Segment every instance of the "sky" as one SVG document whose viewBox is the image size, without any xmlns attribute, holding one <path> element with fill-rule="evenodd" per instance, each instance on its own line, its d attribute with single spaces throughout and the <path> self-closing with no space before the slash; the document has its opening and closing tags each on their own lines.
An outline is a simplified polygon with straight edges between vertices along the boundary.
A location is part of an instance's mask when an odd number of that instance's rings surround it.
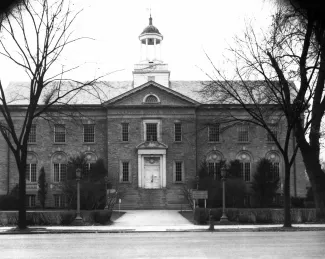
<svg viewBox="0 0 325 259">
<path fill-rule="evenodd" d="M 232 41 L 233 37 L 239 34 L 243 29 L 246 21 L 252 21 L 258 27 L 265 28 L 268 24 L 268 18 L 272 9 L 270 1 L 264 0 L 230 0 L 226 1 L 216 0 L 187 1 L 181 0 L 167 0 L 163 1 L 151 0 L 104 0 L 70 0 L 74 11 L 82 10 L 73 25 L 74 37 L 87 37 L 92 39 L 84 39 L 73 44 L 64 51 L 59 61 L 59 66 L 64 65 L 65 68 L 80 66 L 77 70 L 69 74 L 69 78 L 79 80 L 89 80 L 99 76 L 109 74 L 102 79 L 107 80 L 132 80 L 132 72 L 134 65 L 139 62 L 140 52 L 140 43 L 138 37 L 147 25 L 150 11 L 153 19 L 153 23 L 159 30 L 163 36 L 162 60 L 168 65 L 171 74 L 171 80 L 208 80 L 206 74 L 213 70 L 205 54 L 206 53 L 210 56 L 215 64 L 223 65 L 223 56 L 227 53 L 226 49 Z M 11 81 L 25 81 L 29 79 L 22 69 L 17 67 L 10 61 L 0 55 L 0 79 L 5 87 Z"/>
</svg>

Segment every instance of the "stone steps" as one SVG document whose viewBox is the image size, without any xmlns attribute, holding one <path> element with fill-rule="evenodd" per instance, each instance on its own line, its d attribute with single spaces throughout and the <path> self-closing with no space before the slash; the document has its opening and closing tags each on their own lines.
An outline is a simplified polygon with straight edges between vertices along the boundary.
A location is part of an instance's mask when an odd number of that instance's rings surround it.
<svg viewBox="0 0 325 259">
<path fill-rule="evenodd" d="M 120 209 L 126 210 L 131 209 L 180 209 L 178 210 L 191 209 L 187 202 L 184 198 L 180 189 L 176 188 L 152 189 L 144 189 L 140 188 L 136 189 L 128 189 L 126 188 L 122 190 L 124 194 L 121 200 Z M 118 209 L 118 204 L 117 202 L 114 209 Z"/>
</svg>

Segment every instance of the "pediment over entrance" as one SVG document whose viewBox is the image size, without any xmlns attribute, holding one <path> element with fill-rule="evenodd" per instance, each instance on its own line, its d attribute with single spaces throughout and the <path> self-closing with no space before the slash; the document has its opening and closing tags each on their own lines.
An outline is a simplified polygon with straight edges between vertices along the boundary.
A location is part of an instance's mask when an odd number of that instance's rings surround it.
<svg viewBox="0 0 325 259">
<path fill-rule="evenodd" d="M 146 141 L 144 142 L 143 142 L 136 147 L 138 150 L 141 149 L 167 149 L 168 147 L 167 145 L 158 141 Z"/>
</svg>

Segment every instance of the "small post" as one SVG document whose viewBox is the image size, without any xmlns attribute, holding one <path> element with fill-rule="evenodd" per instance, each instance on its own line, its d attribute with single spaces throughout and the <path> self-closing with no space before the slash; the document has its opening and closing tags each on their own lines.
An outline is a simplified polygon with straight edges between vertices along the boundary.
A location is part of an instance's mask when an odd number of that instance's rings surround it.
<svg viewBox="0 0 325 259">
<path fill-rule="evenodd" d="M 79 168 L 77 168 L 76 171 L 77 190 L 77 213 L 76 217 L 74 221 L 74 225 L 75 224 L 79 225 L 82 224 L 82 220 L 83 220 L 80 213 L 80 185 L 81 173 L 81 169 Z"/>
<path fill-rule="evenodd" d="M 209 230 L 212 231 L 214 230 L 214 223 L 212 213 L 210 208 L 209 213 Z"/>
<path fill-rule="evenodd" d="M 225 207 L 225 193 L 226 195 L 225 191 L 226 185 L 225 187 L 226 175 L 226 171 L 224 167 L 222 167 L 221 170 L 223 186 L 223 204 L 222 215 L 220 219 L 220 223 L 229 223 L 228 218 L 226 214 Z"/>
</svg>

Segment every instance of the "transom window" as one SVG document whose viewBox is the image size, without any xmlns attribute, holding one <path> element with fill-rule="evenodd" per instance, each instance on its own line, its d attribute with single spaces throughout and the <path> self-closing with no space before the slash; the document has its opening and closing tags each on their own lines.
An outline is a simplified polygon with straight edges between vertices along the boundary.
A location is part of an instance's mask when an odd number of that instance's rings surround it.
<svg viewBox="0 0 325 259">
<path fill-rule="evenodd" d="M 146 123 L 146 141 L 157 141 L 157 123 Z"/>
<path fill-rule="evenodd" d="M 57 143 L 64 143 L 66 140 L 66 129 L 64 124 L 57 124 L 56 126 L 55 124 L 54 131 L 54 142 Z"/>
<path fill-rule="evenodd" d="M 87 143 L 91 143 L 95 142 L 95 125 L 93 124 L 84 124 L 83 127 L 83 141 Z"/>
<path fill-rule="evenodd" d="M 249 140 L 249 128 L 247 124 L 242 124 L 238 125 L 238 141 L 241 142 L 248 142 Z"/>
<path fill-rule="evenodd" d="M 181 161 L 176 161 L 175 164 L 175 182 L 182 182 L 183 180 L 183 162 Z"/>
<path fill-rule="evenodd" d="M 129 141 L 129 124 L 127 123 L 122 123 L 122 141 L 126 141 L 125 142 Z"/>
<path fill-rule="evenodd" d="M 159 102 L 158 98 L 154 95 L 150 94 L 152 95 L 148 95 L 145 99 L 145 103 L 159 103 Z"/>
<path fill-rule="evenodd" d="M 218 124 L 216 125 L 210 125 L 208 129 L 209 137 L 209 142 L 219 142 L 219 126 Z"/>
<path fill-rule="evenodd" d="M 32 124 L 31 127 L 28 140 L 28 143 L 36 143 L 36 124 Z"/>
<path fill-rule="evenodd" d="M 182 141 L 182 124 L 180 123 L 175 123 L 174 126 L 174 141 L 178 142 Z"/>
<path fill-rule="evenodd" d="M 35 183 L 37 181 L 36 177 L 37 173 L 36 169 L 37 167 L 36 163 L 30 163 L 32 164 L 27 164 L 26 171 L 26 181 Z"/>
</svg>

